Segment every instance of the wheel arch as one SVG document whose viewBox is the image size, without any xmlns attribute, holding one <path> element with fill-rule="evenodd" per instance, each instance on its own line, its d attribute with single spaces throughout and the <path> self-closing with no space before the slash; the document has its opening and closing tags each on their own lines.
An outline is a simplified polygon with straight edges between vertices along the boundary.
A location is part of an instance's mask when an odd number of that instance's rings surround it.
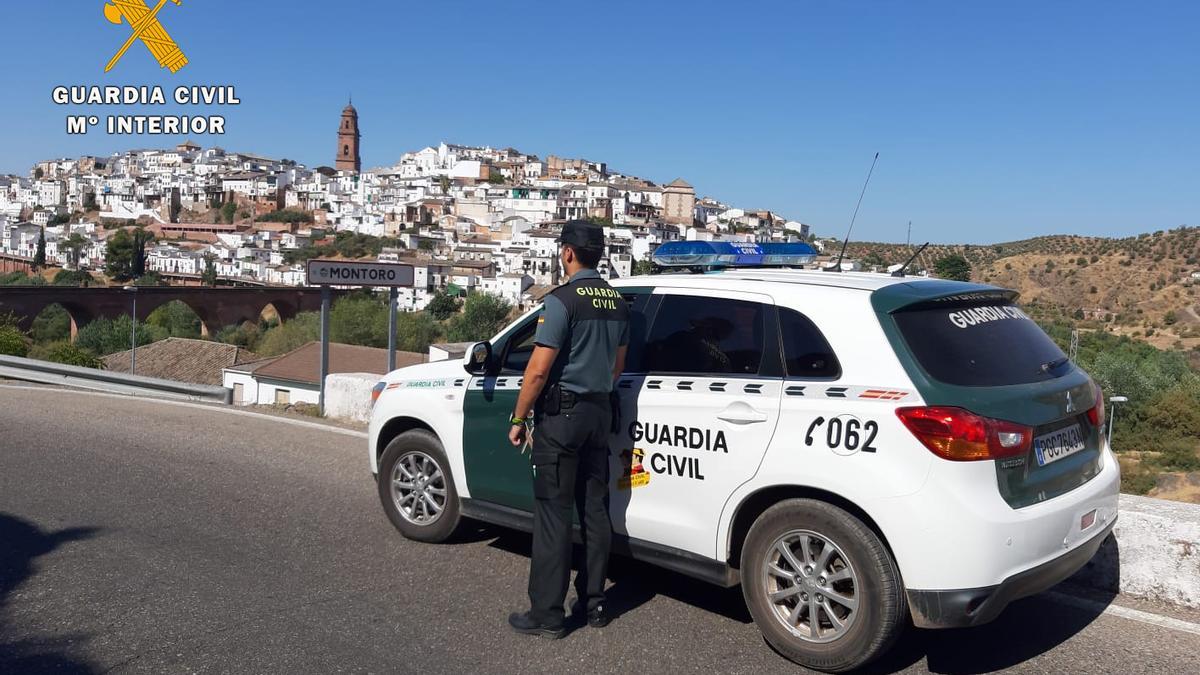
<svg viewBox="0 0 1200 675">
<path fill-rule="evenodd" d="M 788 499 L 806 498 L 824 502 L 842 509 L 858 518 L 878 537 L 894 560 L 896 555 L 886 535 L 874 518 L 864 509 L 854 502 L 834 492 L 809 486 L 793 485 L 775 485 L 762 488 L 748 495 L 738 504 L 731 521 L 726 547 L 726 562 L 733 568 L 740 568 L 743 545 L 751 527 L 761 514 L 775 504 Z"/>
<path fill-rule="evenodd" d="M 379 461 L 390 442 L 401 434 L 414 429 L 422 429 L 428 431 L 440 440 L 442 440 L 440 436 L 432 426 L 423 420 L 410 416 L 401 415 L 390 419 L 381 427 L 375 443 L 375 463 L 377 467 Z"/>
</svg>

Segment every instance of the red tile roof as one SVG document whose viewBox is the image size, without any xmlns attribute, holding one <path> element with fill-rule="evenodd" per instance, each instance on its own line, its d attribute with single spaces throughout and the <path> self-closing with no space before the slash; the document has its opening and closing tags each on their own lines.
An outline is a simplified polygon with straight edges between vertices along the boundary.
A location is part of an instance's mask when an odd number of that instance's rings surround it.
<svg viewBox="0 0 1200 675">
<path fill-rule="evenodd" d="M 253 373 L 257 377 L 319 385 L 320 342 L 310 342 L 263 365 L 254 364 Z M 382 375 L 387 372 L 387 349 L 332 343 L 329 346 L 329 373 L 370 373 Z M 397 368 L 426 362 L 429 356 L 420 353 L 396 351 Z"/>
</svg>

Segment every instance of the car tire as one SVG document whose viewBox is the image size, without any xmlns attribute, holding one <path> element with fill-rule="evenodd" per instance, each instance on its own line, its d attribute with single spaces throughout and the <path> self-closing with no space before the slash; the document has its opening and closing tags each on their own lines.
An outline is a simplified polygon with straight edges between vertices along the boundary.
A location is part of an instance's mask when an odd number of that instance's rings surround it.
<svg viewBox="0 0 1200 675">
<path fill-rule="evenodd" d="M 429 543 L 443 542 L 453 535 L 461 519 L 461 507 L 447 457 L 441 443 L 433 433 L 422 429 L 413 429 L 400 434 L 388 444 L 380 460 L 377 481 L 378 493 L 385 511 L 392 523 L 406 538 Z"/>
<path fill-rule="evenodd" d="M 805 667 L 828 672 L 842 672 L 862 667 L 890 649 L 906 626 L 907 603 L 897 566 L 885 545 L 871 529 L 850 513 L 828 503 L 810 499 L 790 499 L 771 506 L 755 520 L 744 543 L 741 558 L 742 587 L 747 606 L 767 642 L 783 656 Z M 810 618 L 814 611 L 817 617 L 815 634 Z"/>
</svg>

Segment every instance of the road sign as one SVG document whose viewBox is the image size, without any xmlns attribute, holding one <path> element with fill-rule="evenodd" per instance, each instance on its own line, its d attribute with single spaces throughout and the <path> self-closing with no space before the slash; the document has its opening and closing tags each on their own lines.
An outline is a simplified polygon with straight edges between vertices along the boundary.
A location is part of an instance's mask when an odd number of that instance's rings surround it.
<svg viewBox="0 0 1200 675">
<path fill-rule="evenodd" d="M 413 265 L 386 263 L 325 260 L 308 260 L 307 271 L 307 285 L 366 286 L 364 287 L 411 287 L 414 283 L 415 274 Z"/>
<path fill-rule="evenodd" d="M 328 374 L 329 360 L 329 315 L 331 304 L 330 286 L 389 287 L 388 372 L 395 369 L 397 287 L 413 287 L 415 278 L 415 270 L 412 265 L 406 264 L 311 259 L 307 265 L 307 282 L 309 286 L 322 286 L 321 328 L 320 332 L 321 346 L 319 369 L 320 386 L 318 400 L 319 413 L 324 415 L 325 391 L 325 381 Z"/>
</svg>

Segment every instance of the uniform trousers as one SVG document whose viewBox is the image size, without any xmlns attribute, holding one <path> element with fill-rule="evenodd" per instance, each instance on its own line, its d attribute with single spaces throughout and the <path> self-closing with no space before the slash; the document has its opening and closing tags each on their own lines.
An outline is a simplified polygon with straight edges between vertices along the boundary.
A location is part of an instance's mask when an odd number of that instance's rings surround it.
<svg viewBox="0 0 1200 675">
<path fill-rule="evenodd" d="M 536 419 L 532 446 L 535 504 L 529 594 L 532 618 L 550 625 L 561 626 L 565 615 L 563 606 L 568 586 L 571 566 L 573 511 L 578 513 L 584 556 L 575 584 L 577 594 L 591 612 L 602 604 L 612 537 L 608 505 L 609 438 L 612 421 L 608 395 L 578 397 L 570 407 L 563 406 L 557 414 L 540 414 Z"/>
</svg>

